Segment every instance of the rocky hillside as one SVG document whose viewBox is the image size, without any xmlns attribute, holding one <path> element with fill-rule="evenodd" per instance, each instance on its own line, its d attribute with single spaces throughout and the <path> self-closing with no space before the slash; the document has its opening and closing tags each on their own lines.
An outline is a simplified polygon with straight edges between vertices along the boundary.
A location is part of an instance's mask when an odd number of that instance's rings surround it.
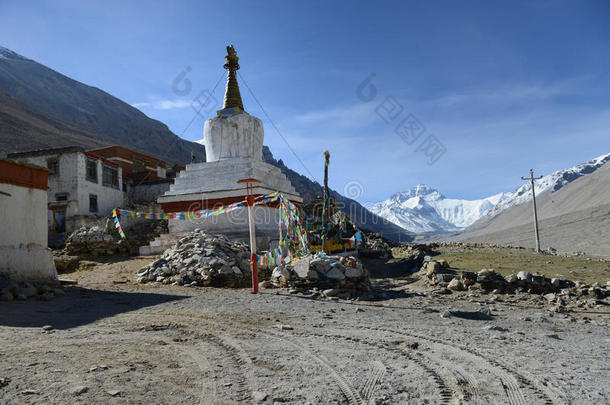
<svg viewBox="0 0 610 405">
<path fill-rule="evenodd" d="M 146 152 L 174 163 L 185 163 L 190 161 L 192 150 L 198 156 L 203 155 L 202 145 L 184 140 L 172 133 L 165 124 L 150 118 L 137 109 L 117 98 L 97 88 L 86 85 L 63 75 L 36 62 L 0 46 L 0 91 L 12 96 L 26 105 L 32 110 L 68 124 L 74 128 L 81 128 L 81 135 L 92 138 L 97 142 L 119 144 Z M 45 132 L 34 131 L 28 139 L 21 139 L 15 147 L 23 151 L 30 144 L 45 144 Z M 36 127 L 37 123 L 28 121 L 26 116 L 22 116 L 25 120 L 22 124 Z M 5 132 L 7 125 L 3 119 L 0 123 Z"/>
<path fill-rule="evenodd" d="M 537 202 L 541 245 L 543 249 L 554 248 L 564 253 L 585 252 L 589 254 L 610 256 L 610 163 L 606 163 L 595 167 L 594 171 L 584 176 L 580 176 L 558 188 L 551 186 L 537 195 Z M 535 243 L 533 225 L 533 218 L 531 200 L 521 204 L 510 207 L 493 216 L 485 216 L 461 233 L 446 239 L 489 243 L 515 246 L 534 247 Z"/>
<path fill-rule="evenodd" d="M 535 180 L 535 190 L 537 195 L 547 191 L 556 192 L 566 185 L 581 177 L 592 173 L 606 164 L 610 159 L 610 154 L 606 154 L 566 169 L 559 170 L 544 176 L 541 179 Z M 530 182 L 526 182 L 511 193 L 504 193 L 496 205 L 484 215 L 487 219 L 492 218 L 508 208 L 531 201 L 532 196 Z"/>
<path fill-rule="evenodd" d="M 35 110 L 6 93 L 0 92 L 0 152 L 6 153 L 46 148 L 72 146 L 81 146 L 85 148 L 94 148 L 110 144 L 111 140 L 105 140 L 84 129 L 70 124 Z"/>
</svg>

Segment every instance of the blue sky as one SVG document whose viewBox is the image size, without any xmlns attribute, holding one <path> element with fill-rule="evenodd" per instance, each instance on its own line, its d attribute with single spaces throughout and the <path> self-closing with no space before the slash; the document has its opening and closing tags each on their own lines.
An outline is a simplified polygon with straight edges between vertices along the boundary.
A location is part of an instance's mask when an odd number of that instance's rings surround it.
<svg viewBox="0 0 610 405">
<path fill-rule="evenodd" d="M 330 183 L 337 191 L 352 193 L 363 203 L 374 202 L 423 182 L 454 198 L 479 198 L 518 187 L 531 166 L 540 175 L 610 152 L 610 3 L 605 1 L 547 1 L 531 2 L 469 1 L 373 2 L 369 1 L 247 2 L 157 2 L 5 1 L 0 2 L 0 44 L 80 81 L 102 89 L 141 109 L 144 113 L 167 124 L 172 131 L 190 140 L 202 139 L 204 117 L 194 118 L 193 99 L 213 87 L 221 76 L 226 44 L 234 44 L 240 58 L 241 90 L 246 110 L 265 122 L 265 144 L 290 167 L 321 182 L 323 150 L 331 151 Z M 421 129 L 399 135 L 394 128 L 407 117 L 415 117 Z M 280 136 L 244 84 L 244 80 L 278 129 Z M 214 94 L 220 104 L 224 89 L 224 77 Z M 191 85 L 187 93 L 184 80 L 172 86 L 183 71 Z"/>
</svg>

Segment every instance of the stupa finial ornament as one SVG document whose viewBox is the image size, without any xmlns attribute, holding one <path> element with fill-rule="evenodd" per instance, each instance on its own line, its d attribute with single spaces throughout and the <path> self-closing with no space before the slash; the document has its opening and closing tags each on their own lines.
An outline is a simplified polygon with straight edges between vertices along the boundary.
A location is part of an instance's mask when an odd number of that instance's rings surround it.
<svg viewBox="0 0 610 405">
<path fill-rule="evenodd" d="M 223 110 L 232 109 L 236 112 L 244 111 L 244 109 L 240 93 L 236 75 L 236 71 L 240 68 L 238 62 L 239 58 L 232 44 L 231 46 L 227 46 L 227 54 L 225 57 L 225 61 L 224 68 L 228 70 L 227 83 L 223 103 Z"/>
</svg>

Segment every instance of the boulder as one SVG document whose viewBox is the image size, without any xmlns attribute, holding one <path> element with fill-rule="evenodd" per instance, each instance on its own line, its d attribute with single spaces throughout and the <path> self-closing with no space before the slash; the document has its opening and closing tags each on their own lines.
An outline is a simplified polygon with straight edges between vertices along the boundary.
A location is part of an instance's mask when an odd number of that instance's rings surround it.
<svg viewBox="0 0 610 405">
<path fill-rule="evenodd" d="M 464 287 L 461 281 L 455 278 L 451 280 L 447 286 L 447 288 L 453 291 L 461 291 L 465 288 Z"/>
<path fill-rule="evenodd" d="M 292 263 L 293 268 L 298 277 L 303 278 L 308 278 L 308 276 L 310 269 L 310 264 L 311 258 L 312 257 L 308 256 L 297 260 Z"/>
</svg>

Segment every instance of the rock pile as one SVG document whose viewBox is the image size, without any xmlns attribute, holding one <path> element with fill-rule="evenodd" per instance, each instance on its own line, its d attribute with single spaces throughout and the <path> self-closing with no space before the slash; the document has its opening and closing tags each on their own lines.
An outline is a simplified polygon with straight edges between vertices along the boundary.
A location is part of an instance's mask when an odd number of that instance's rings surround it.
<svg viewBox="0 0 610 405">
<path fill-rule="evenodd" d="M 22 281 L 15 281 L 7 279 L 0 279 L 0 301 L 26 300 L 32 298 L 44 301 L 50 301 L 55 297 L 64 296 L 66 292 L 56 284 L 41 284 Z"/>
<path fill-rule="evenodd" d="M 127 239 L 123 240 L 115 229 L 114 224 L 111 218 L 104 218 L 99 224 L 89 227 L 82 227 L 75 231 L 67 238 L 65 246 L 60 255 L 75 256 L 91 255 L 98 256 L 108 256 L 120 254 L 138 254 L 139 247 L 148 243 L 161 233 L 166 232 L 166 224 L 164 221 L 148 220 L 140 220 L 129 225 L 123 228 L 127 235 Z"/>
<path fill-rule="evenodd" d="M 88 228 L 82 227 L 75 231 L 67 238 L 65 247 L 62 252 L 69 256 L 78 256 L 86 254 L 99 255 L 99 256 L 114 255 L 120 253 L 127 253 L 125 244 L 115 230 L 114 235 L 107 231 L 106 227 L 97 225 Z"/>
<path fill-rule="evenodd" d="M 139 283 L 156 282 L 167 284 L 190 286 L 246 287 L 251 281 L 251 271 L 249 247 L 245 243 L 231 241 L 225 235 L 209 234 L 197 229 L 178 241 L 174 247 L 166 250 L 161 258 L 144 267 L 137 275 Z M 264 269 L 261 269 L 261 279 L 265 277 Z"/>
<path fill-rule="evenodd" d="M 487 293 L 500 294 L 525 293 L 543 295 L 547 301 L 561 306 L 569 299 L 581 297 L 588 297 L 597 300 L 602 300 L 610 297 L 610 284 L 601 285 L 597 283 L 591 286 L 578 281 L 572 281 L 565 278 L 549 278 L 542 275 L 521 271 L 519 273 L 503 276 L 492 269 L 483 269 L 477 273 L 465 271 L 458 272 L 449 268 L 449 264 L 443 260 L 437 261 L 428 259 L 420 270 L 425 277 L 428 285 L 439 287 L 451 291 L 481 291 Z"/>
<path fill-rule="evenodd" d="M 88 227 L 82 227 L 72 233 L 67 239 L 63 249 L 54 251 L 54 260 L 58 273 L 65 273 L 74 270 L 78 265 L 81 257 L 98 256 L 131 255 L 139 255 L 139 247 L 147 244 L 161 233 L 168 231 L 166 221 L 149 220 L 137 218 L 130 221 L 128 226 L 124 228 L 128 235 L 126 240 L 122 239 L 114 227 L 114 223 L 110 217 L 99 219 L 98 224 Z"/>
<path fill-rule="evenodd" d="M 334 296 L 345 297 L 354 297 L 363 291 L 367 292 L 371 291 L 371 287 L 368 272 L 357 258 L 353 257 L 330 256 L 321 252 L 314 255 L 309 255 L 298 260 L 291 264 L 284 264 L 275 268 L 272 273 L 270 282 L 262 282 L 261 287 L 292 287 L 310 289 L 314 290 L 313 294 L 328 297 Z"/>
<path fill-rule="evenodd" d="M 377 234 L 373 234 L 372 236 L 367 237 L 365 241 L 358 247 L 358 252 L 359 256 L 374 258 L 386 259 L 392 257 L 392 253 L 390 245 L 385 241 Z"/>
</svg>

